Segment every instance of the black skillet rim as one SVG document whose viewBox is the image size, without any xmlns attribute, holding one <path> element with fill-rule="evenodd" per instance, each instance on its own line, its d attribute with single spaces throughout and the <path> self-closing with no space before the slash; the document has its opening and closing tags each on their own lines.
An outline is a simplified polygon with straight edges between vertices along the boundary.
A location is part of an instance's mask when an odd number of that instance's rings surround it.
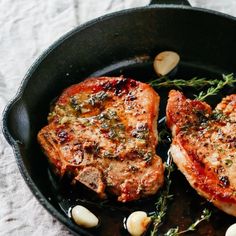
<svg viewBox="0 0 236 236">
<path fill-rule="evenodd" d="M 203 12 L 207 14 L 214 15 L 228 19 L 236 22 L 236 17 L 228 15 L 224 13 L 219 12 L 207 9 L 181 5 L 181 6 L 170 4 L 164 4 L 160 5 L 156 4 L 155 5 L 133 8 L 116 12 L 111 13 L 97 18 L 78 26 L 66 33 L 49 46 L 46 50 L 44 50 L 32 64 L 26 73 L 18 89 L 16 94 L 13 99 L 9 101 L 5 108 L 3 112 L 2 125 L 2 130 L 5 137 L 8 142 L 12 147 L 17 164 L 21 174 L 33 194 L 39 202 L 49 213 L 63 224 L 72 232 L 78 235 L 92 236 L 92 234 L 88 232 L 84 229 L 79 227 L 75 227 L 68 218 L 61 213 L 45 198 L 31 178 L 25 167 L 20 154 L 19 149 L 19 145 L 18 141 L 13 138 L 10 133 L 7 126 L 8 115 L 11 109 L 21 98 L 25 88 L 30 78 L 37 68 L 50 53 L 59 46 L 65 41 L 72 36 L 77 33 L 98 23 L 109 19 L 115 17 L 133 12 L 144 11 L 151 9 L 178 9 Z"/>
</svg>

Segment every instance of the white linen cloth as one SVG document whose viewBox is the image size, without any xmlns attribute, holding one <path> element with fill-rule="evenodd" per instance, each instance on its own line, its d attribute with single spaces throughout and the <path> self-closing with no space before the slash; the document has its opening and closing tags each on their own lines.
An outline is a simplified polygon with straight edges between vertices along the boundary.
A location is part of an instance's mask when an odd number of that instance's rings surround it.
<svg viewBox="0 0 236 236">
<path fill-rule="evenodd" d="M 76 26 L 89 20 L 107 13 L 138 6 L 144 6 L 148 4 L 149 0 L 63 0 L 0 0 L 0 109 L 1 113 L 7 103 L 15 94 L 25 73 L 34 60 L 51 44 L 62 35 L 72 29 Z M 12 150 L 5 140 L 2 133 L 0 133 L 0 235 L 7 236 L 40 236 L 44 235 L 51 236 L 58 236 L 71 235 L 67 229 L 50 215 L 38 202 L 29 190 L 20 174 L 14 158 Z M 236 16 L 236 0 L 190 0 L 192 6 L 195 6 L 212 9 L 227 13 Z M 230 38 L 230 35 L 225 36 Z"/>
</svg>

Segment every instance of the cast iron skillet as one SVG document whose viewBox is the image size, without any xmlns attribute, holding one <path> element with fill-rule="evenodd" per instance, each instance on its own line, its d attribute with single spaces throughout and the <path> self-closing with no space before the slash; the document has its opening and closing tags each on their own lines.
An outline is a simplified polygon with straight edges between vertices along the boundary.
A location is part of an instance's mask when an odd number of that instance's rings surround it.
<svg viewBox="0 0 236 236">
<path fill-rule="evenodd" d="M 6 107 L 3 117 L 3 132 L 14 151 L 19 168 L 28 186 L 39 201 L 49 212 L 70 229 L 74 233 L 80 235 L 128 235 L 123 228 L 123 220 L 130 212 L 140 209 L 150 212 L 154 210 L 155 197 L 127 204 L 120 204 L 111 199 L 101 203 L 96 197 L 81 186 L 77 186 L 77 189 L 65 188 L 64 180 L 60 183 L 50 172 L 46 159 L 43 155 L 36 140 L 37 132 L 47 123 L 46 119 L 51 101 L 70 85 L 81 81 L 90 76 L 113 75 L 122 75 L 142 81 L 146 81 L 156 77 L 152 68 L 152 62 L 155 55 L 162 50 L 172 50 L 178 52 L 181 57 L 181 63 L 175 76 L 188 79 L 194 76 L 220 77 L 222 73 L 228 73 L 235 72 L 236 38 L 236 22 L 235 18 L 215 12 L 191 7 L 184 1 L 168 1 L 168 3 L 178 3 L 182 5 L 154 5 L 122 11 L 101 17 L 76 28 L 58 40 L 45 52 L 40 56 L 28 71 L 15 97 Z M 173 183 L 171 191 L 175 196 L 174 201 L 170 204 L 166 220 L 160 230 L 160 235 L 169 228 L 174 226 L 187 227 L 201 212 L 204 207 L 209 207 L 214 212 L 210 222 L 202 225 L 199 230 L 189 235 L 223 235 L 227 228 L 235 219 L 219 211 L 197 195 L 189 186 L 182 175 L 176 170 L 173 176 Z M 75 204 L 83 204 L 101 218 L 101 224 L 97 229 L 86 230 L 79 227 L 66 215 L 68 208 Z M 161 89 L 157 91 L 161 96 L 160 119 L 164 116 L 168 89 Z M 165 159 L 168 145 L 157 149 L 158 153 Z M 222 94 L 207 101 L 214 105 L 219 102 L 224 93 Z M 195 91 L 184 91 L 186 95 L 191 96 Z M 232 94 L 235 90 L 225 91 Z"/>
</svg>

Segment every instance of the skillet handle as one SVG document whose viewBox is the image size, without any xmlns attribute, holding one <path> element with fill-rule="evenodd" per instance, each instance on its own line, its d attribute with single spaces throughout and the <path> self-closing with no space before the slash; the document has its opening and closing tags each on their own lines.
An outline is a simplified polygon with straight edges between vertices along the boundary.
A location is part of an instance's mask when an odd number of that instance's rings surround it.
<svg viewBox="0 0 236 236">
<path fill-rule="evenodd" d="M 151 0 L 149 4 L 149 5 L 158 4 L 164 4 L 166 5 L 171 4 L 180 5 L 191 6 L 191 4 L 187 1 L 189 0 Z"/>
</svg>

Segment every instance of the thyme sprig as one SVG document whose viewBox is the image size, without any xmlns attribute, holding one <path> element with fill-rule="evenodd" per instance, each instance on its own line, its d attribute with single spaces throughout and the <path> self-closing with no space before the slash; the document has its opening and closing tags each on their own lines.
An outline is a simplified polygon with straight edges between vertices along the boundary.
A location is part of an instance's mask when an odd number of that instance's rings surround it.
<svg viewBox="0 0 236 236">
<path fill-rule="evenodd" d="M 176 79 L 170 80 L 167 76 L 163 76 L 163 77 L 158 78 L 148 83 L 153 87 L 157 88 L 168 87 L 175 87 L 179 89 L 183 89 L 185 87 L 191 87 L 197 89 L 198 89 L 202 88 L 206 86 L 211 86 L 216 85 L 220 82 L 219 81 L 218 79 L 211 80 L 204 78 L 202 78 L 194 77 L 188 80 L 180 79 Z"/>
<path fill-rule="evenodd" d="M 195 99 L 198 100 L 202 101 L 206 99 L 207 97 L 215 95 L 222 89 L 226 86 L 233 86 L 234 83 L 236 83 L 236 77 L 235 79 L 232 72 L 231 74 L 225 75 L 221 75 L 223 76 L 222 80 L 217 79 L 211 80 L 212 79 L 193 77 L 194 78 L 188 80 L 180 79 L 175 79 L 171 80 L 166 76 L 161 77 L 151 81 L 151 82 L 148 83 L 153 87 L 159 89 L 157 88 L 166 87 L 175 87 L 179 89 L 183 89 L 185 87 L 189 87 L 197 89 L 199 89 L 203 88 L 207 86 L 212 86 L 206 90 L 208 91 L 202 91 L 197 95 L 195 95 Z"/>
<path fill-rule="evenodd" d="M 176 228 L 172 228 L 168 230 L 168 232 L 163 235 L 165 236 L 178 236 L 185 233 L 192 231 L 195 231 L 197 226 L 202 222 L 208 220 L 209 220 L 210 216 L 211 216 L 211 212 L 207 209 L 204 209 L 202 214 L 200 218 L 198 219 L 186 229 L 181 231 L 179 231 L 179 227 L 177 226 Z"/>
<path fill-rule="evenodd" d="M 169 194 L 170 190 L 171 182 L 172 182 L 170 176 L 171 176 L 171 172 L 173 172 L 174 168 L 171 154 L 168 151 L 168 156 L 167 160 L 165 164 L 166 171 L 167 173 L 165 179 L 166 185 L 165 183 L 165 188 L 162 190 L 156 203 L 156 210 L 154 214 L 152 215 L 153 225 L 153 230 L 152 230 L 150 235 L 153 236 L 157 235 L 157 232 L 159 227 L 162 223 L 163 218 L 166 214 L 167 210 L 167 204 L 170 199 L 174 196 Z"/>
<path fill-rule="evenodd" d="M 218 92 L 226 86 L 232 86 L 235 82 L 236 84 L 236 78 L 234 78 L 233 74 L 229 74 L 227 75 L 221 75 L 223 76 L 223 80 L 218 80 L 216 87 L 210 87 L 206 92 L 202 91 L 197 95 L 195 95 L 195 99 L 197 100 L 204 101 L 207 97 L 215 95 L 217 95 Z"/>
</svg>

